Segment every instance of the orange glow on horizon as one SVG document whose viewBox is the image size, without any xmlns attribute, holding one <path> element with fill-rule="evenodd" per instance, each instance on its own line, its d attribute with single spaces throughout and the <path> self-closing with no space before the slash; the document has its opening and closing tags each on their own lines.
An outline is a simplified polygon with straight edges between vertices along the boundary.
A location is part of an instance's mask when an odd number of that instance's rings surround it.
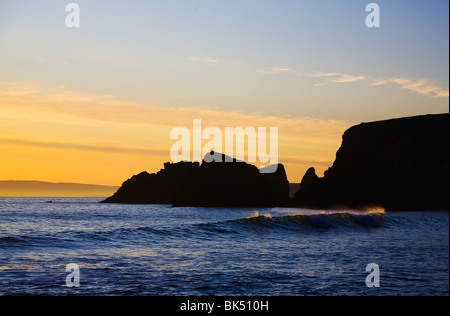
<svg viewBox="0 0 450 316">
<path fill-rule="evenodd" d="M 191 130 L 193 118 L 201 118 L 203 127 L 215 126 L 222 130 L 227 126 L 238 127 L 279 127 L 279 162 L 285 166 L 290 182 L 300 182 L 301 178 L 308 168 L 314 166 L 319 176 L 331 165 L 341 142 L 341 135 L 351 124 L 343 121 L 306 118 L 288 118 L 257 114 L 234 112 L 226 112 L 196 107 L 172 107 L 135 103 L 104 95 L 86 95 L 69 91 L 61 87 L 52 88 L 47 86 L 27 83 L 7 82 L 0 82 L 0 153 L 0 180 L 39 180 L 43 181 L 89 183 L 108 185 L 119 185 L 133 175 L 143 171 L 156 172 L 162 168 L 164 162 L 170 161 L 170 149 L 175 141 L 170 140 L 170 132 L 174 127 L 183 126 Z"/>
</svg>

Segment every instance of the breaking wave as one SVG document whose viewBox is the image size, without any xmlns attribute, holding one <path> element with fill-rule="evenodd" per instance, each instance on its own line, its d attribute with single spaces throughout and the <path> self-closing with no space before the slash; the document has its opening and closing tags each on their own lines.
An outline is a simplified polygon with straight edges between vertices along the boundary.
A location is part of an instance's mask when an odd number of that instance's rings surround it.
<svg viewBox="0 0 450 316">
<path fill-rule="evenodd" d="M 257 227 L 260 226 L 269 228 L 288 229 L 300 229 L 309 227 L 323 229 L 327 229 L 345 227 L 355 228 L 356 227 L 370 227 L 374 228 L 383 227 L 386 225 L 385 217 L 383 212 L 378 212 L 358 213 L 346 212 L 309 214 L 304 214 L 280 216 L 273 217 L 269 214 L 257 215 L 248 218 L 238 219 L 227 221 L 231 224 L 249 227 L 253 226 Z"/>
<path fill-rule="evenodd" d="M 0 248 L 45 246 L 65 247 L 75 241 L 103 243 L 118 240 L 127 240 L 131 242 L 143 238 L 149 240 L 163 240 L 194 237 L 204 238 L 225 237 L 230 234 L 245 234 L 249 232 L 265 232 L 269 230 L 274 232 L 293 231 L 300 232 L 323 231 L 333 229 L 365 229 L 387 227 L 384 210 L 372 210 L 372 211 L 358 212 L 347 211 L 335 212 L 328 211 L 284 215 L 265 213 L 254 211 L 251 216 L 240 218 L 215 222 L 183 224 L 170 227 L 158 227 L 145 225 L 137 227 L 124 227 L 107 230 L 77 231 L 66 231 L 54 234 L 42 234 L 38 236 L 4 236 L 0 238 Z"/>
</svg>

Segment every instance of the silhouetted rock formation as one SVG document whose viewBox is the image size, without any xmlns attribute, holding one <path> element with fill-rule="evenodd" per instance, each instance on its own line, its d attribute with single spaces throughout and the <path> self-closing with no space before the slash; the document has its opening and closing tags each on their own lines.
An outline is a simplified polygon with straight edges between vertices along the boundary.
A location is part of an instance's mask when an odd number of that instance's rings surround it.
<svg viewBox="0 0 450 316">
<path fill-rule="evenodd" d="M 294 206 L 313 208 L 329 208 L 381 206 L 388 210 L 449 210 L 449 114 L 411 117 L 361 124 L 350 128 L 344 133 L 342 144 L 336 155 L 336 159 L 333 165 L 325 173 L 323 178 L 317 177 L 313 168 L 308 170 L 302 181 L 300 189 L 294 196 Z"/>
<path fill-rule="evenodd" d="M 319 178 L 316 174 L 315 169 L 316 168 L 313 167 L 309 168 L 302 179 L 301 183 L 300 184 L 301 188 L 306 189 L 311 186 L 315 184 L 319 179 Z"/>
<path fill-rule="evenodd" d="M 155 174 L 151 174 L 143 172 L 125 181 L 116 193 L 102 202 L 103 203 L 143 204 L 172 204 L 174 200 L 178 195 L 183 193 L 183 185 L 187 185 L 200 167 L 198 162 L 180 162 L 175 164 L 169 163 L 165 163 L 164 168 Z"/>
<path fill-rule="evenodd" d="M 156 174 L 141 173 L 124 182 L 121 188 L 111 197 L 102 202 L 105 203 L 146 204 L 171 204 L 175 206 L 238 207 L 268 207 L 288 205 L 290 201 L 289 192 L 289 185 L 283 165 L 279 164 L 275 173 L 268 174 L 260 173 L 257 167 L 222 154 L 211 152 L 205 156 L 201 164 L 194 162 L 165 163 L 164 168 Z"/>
</svg>

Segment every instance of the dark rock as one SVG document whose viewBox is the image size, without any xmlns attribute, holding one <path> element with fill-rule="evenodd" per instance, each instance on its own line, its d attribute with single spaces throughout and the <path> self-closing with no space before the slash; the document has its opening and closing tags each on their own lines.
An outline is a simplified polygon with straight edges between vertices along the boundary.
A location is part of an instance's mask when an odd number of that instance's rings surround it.
<svg viewBox="0 0 450 316">
<path fill-rule="evenodd" d="M 124 182 L 121 188 L 111 197 L 102 202 L 105 203 L 150 204 L 171 204 L 175 206 L 236 207 L 267 207 L 288 205 L 290 201 L 289 192 L 289 185 L 284 168 L 280 163 L 274 173 L 268 174 L 261 173 L 257 167 L 222 154 L 212 152 L 204 156 L 202 163 L 182 162 L 174 164 L 168 163 L 164 164 L 164 168 L 156 174 L 150 174 L 144 172 Z"/>
<path fill-rule="evenodd" d="M 315 178 L 311 169 L 305 174 L 304 183 L 294 197 L 294 205 L 302 207 L 317 208 L 334 208 L 349 207 L 354 208 L 376 206 L 381 206 L 388 210 L 449 210 L 449 114 L 411 117 L 361 124 L 350 128 L 344 133 L 342 144 L 336 155 L 336 159 L 333 165 L 325 173 L 323 178 Z"/>
<path fill-rule="evenodd" d="M 301 181 L 300 186 L 302 189 L 306 189 L 319 181 L 319 177 L 316 174 L 315 168 L 313 167 L 312 167 L 308 169 Z"/>
<path fill-rule="evenodd" d="M 188 183 L 199 167 L 199 162 L 180 162 L 175 164 L 169 163 L 165 163 L 164 168 L 155 174 L 151 174 L 144 172 L 134 176 L 123 183 L 117 192 L 112 196 L 101 202 L 104 203 L 142 204 L 171 204 L 176 196 L 180 194 L 182 185 Z"/>
<path fill-rule="evenodd" d="M 290 189 L 290 197 L 293 198 L 295 194 L 300 188 L 300 183 L 289 183 Z"/>
</svg>

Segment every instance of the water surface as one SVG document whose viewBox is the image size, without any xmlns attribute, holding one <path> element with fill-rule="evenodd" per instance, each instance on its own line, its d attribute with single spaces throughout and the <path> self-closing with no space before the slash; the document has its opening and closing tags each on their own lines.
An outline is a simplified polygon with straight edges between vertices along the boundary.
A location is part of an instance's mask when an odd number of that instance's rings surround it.
<svg viewBox="0 0 450 316">
<path fill-rule="evenodd" d="M 376 210 L 370 212 L 356 211 L 317 211 L 301 209 L 274 208 L 268 209 L 174 208 L 164 205 L 128 205 L 98 204 L 100 199 L 86 198 L 57 198 L 46 204 L 48 198 L 0 198 L 0 295 L 7 295 L 279 295 L 449 295 L 449 212 L 424 212 L 386 213 Z M 66 264 L 75 263 L 80 266 L 80 288 L 66 287 Z M 380 288 L 366 287 L 366 265 L 376 263 L 380 268 Z"/>
</svg>

